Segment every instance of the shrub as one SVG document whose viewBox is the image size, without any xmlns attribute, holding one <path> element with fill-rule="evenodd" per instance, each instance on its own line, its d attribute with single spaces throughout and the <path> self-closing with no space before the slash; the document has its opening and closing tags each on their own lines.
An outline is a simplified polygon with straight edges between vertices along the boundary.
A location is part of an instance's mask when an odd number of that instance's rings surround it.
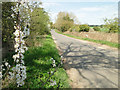
<svg viewBox="0 0 120 90">
<path fill-rule="evenodd" d="M 60 29 L 62 32 L 65 32 L 70 29 L 70 26 L 67 24 L 63 24 Z"/>
<path fill-rule="evenodd" d="M 94 31 L 100 31 L 100 27 L 95 26 L 94 28 L 93 26 Z"/>
<path fill-rule="evenodd" d="M 80 25 L 79 28 L 79 32 L 84 31 L 84 32 L 88 32 L 90 27 L 86 24 L 82 25 Z"/>
<path fill-rule="evenodd" d="M 112 26 L 110 26 L 109 32 L 114 32 L 114 33 L 118 32 L 118 26 L 114 25 Z"/>
<path fill-rule="evenodd" d="M 69 29 L 70 32 L 77 31 L 78 33 L 79 29 L 79 26 L 75 25 L 70 28 Z"/>
<path fill-rule="evenodd" d="M 104 19 L 105 25 L 103 26 L 109 29 L 109 34 L 111 32 L 115 33 L 118 32 L 118 18 L 110 19 L 106 19 L 108 18 Z"/>
</svg>

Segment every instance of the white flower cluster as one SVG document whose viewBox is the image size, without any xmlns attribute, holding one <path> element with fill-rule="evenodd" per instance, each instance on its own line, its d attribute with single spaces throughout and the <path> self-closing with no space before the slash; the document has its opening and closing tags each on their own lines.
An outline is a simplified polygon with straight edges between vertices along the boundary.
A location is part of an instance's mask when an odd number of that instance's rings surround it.
<svg viewBox="0 0 120 90">
<path fill-rule="evenodd" d="M 14 69 L 12 70 L 17 72 L 16 76 L 16 80 L 17 84 L 18 87 L 24 85 L 24 81 L 26 78 L 26 67 L 22 64 L 17 64 L 16 67 L 12 68 Z M 24 62 L 23 59 L 22 62 Z M 11 76 L 12 76 L 12 75 L 11 74 Z M 14 75 L 13 74 L 13 76 L 14 76 Z"/>
<path fill-rule="evenodd" d="M 55 60 L 53 58 L 49 59 L 53 61 L 53 65 L 52 63 L 53 67 L 56 67 Z"/>
<path fill-rule="evenodd" d="M 24 65 L 24 60 L 23 62 L 24 56 L 25 50 L 29 50 L 28 49 L 25 44 L 25 41 L 23 40 L 24 38 L 25 37 L 30 34 L 30 31 L 28 27 L 29 26 L 31 25 L 29 23 L 30 17 L 29 15 L 25 17 L 25 14 L 28 10 L 27 11 L 25 7 L 27 4 L 23 2 L 19 5 L 18 3 L 15 8 L 12 8 L 17 15 L 19 10 L 19 15 L 20 13 L 19 18 L 19 19 L 21 23 L 24 19 L 25 26 L 24 27 L 24 31 L 22 32 L 21 28 L 21 24 L 16 22 L 17 21 L 13 22 L 17 25 L 15 27 L 14 25 L 15 32 L 13 33 L 15 36 L 15 44 L 14 46 L 16 54 L 12 56 L 14 57 L 13 58 L 16 64 L 16 66 L 12 68 L 12 71 L 14 72 L 9 72 L 10 77 L 9 77 L 10 79 L 14 77 L 16 78 L 17 86 L 20 87 L 18 86 L 22 86 L 24 85 L 24 81 L 26 78 L 26 67 Z M 14 18 L 15 17 L 14 14 L 10 15 Z M 26 11 L 24 12 L 23 13 L 23 9 L 24 7 Z"/>
<path fill-rule="evenodd" d="M 5 70 L 10 68 L 11 66 L 5 58 L 2 62 L 1 69 L 2 67 L 2 71 L 6 71 Z M 6 68 L 5 69 L 5 67 L 6 67 Z"/>
<path fill-rule="evenodd" d="M 50 83 L 51 81 L 50 86 L 52 86 L 56 85 L 56 81 L 53 81 L 51 78 Z"/>
</svg>

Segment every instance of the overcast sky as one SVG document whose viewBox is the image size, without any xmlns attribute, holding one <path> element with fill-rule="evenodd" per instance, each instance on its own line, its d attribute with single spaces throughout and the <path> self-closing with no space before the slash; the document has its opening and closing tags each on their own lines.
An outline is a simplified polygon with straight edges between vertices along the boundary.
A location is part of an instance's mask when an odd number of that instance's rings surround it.
<svg viewBox="0 0 120 90">
<path fill-rule="evenodd" d="M 107 18 L 112 18 L 117 17 L 118 13 L 118 1 L 120 0 L 68 0 L 70 1 L 66 0 L 42 0 L 43 4 L 43 6 L 47 12 L 48 12 L 50 16 L 52 21 L 55 22 L 57 15 L 60 11 L 70 12 L 74 13 L 74 14 L 77 18 L 82 24 L 86 23 L 92 25 L 99 25 L 104 23 L 103 19 L 106 17 Z"/>
</svg>

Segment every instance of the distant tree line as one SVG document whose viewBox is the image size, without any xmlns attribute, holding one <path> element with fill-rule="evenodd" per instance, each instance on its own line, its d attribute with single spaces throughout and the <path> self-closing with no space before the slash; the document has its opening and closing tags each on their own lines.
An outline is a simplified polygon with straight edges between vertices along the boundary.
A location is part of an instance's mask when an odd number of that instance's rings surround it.
<svg viewBox="0 0 120 90">
<path fill-rule="evenodd" d="M 86 24 L 82 25 L 76 24 L 75 23 L 77 20 L 74 14 L 66 12 L 59 12 L 57 16 L 57 19 L 55 23 L 52 27 L 53 28 L 55 28 L 63 32 L 68 31 L 72 32 L 73 31 L 78 31 L 79 32 L 84 31 L 88 32 L 89 30 L 89 26 Z"/>
<path fill-rule="evenodd" d="M 79 32 L 89 32 L 89 31 L 92 27 L 94 31 L 100 31 L 110 33 L 117 33 L 118 31 L 118 18 L 110 19 L 105 18 L 104 20 L 104 24 L 102 25 L 95 25 L 81 24 L 77 24 L 75 23 L 77 19 L 76 19 L 75 15 L 72 14 L 67 12 L 59 12 L 57 16 L 56 22 L 53 24 L 51 21 L 51 28 L 53 28 L 57 29 L 62 32 L 70 31 L 70 32 L 74 31 Z"/>
</svg>

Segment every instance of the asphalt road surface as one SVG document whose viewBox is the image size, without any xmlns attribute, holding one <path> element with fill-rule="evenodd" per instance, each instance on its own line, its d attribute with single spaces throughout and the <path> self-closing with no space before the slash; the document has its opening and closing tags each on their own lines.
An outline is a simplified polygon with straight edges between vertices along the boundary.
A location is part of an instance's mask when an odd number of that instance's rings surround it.
<svg viewBox="0 0 120 90">
<path fill-rule="evenodd" d="M 59 34 L 52 30 L 51 33 L 55 42 L 62 53 L 63 57 L 65 58 L 66 64 L 66 71 L 68 75 L 71 80 L 71 83 L 70 83 L 73 88 L 118 88 L 118 52 L 117 50 L 107 49 L 109 48 L 104 48 L 98 45 L 91 44 L 87 41 L 80 40 L 65 36 L 66 35 Z"/>
</svg>

